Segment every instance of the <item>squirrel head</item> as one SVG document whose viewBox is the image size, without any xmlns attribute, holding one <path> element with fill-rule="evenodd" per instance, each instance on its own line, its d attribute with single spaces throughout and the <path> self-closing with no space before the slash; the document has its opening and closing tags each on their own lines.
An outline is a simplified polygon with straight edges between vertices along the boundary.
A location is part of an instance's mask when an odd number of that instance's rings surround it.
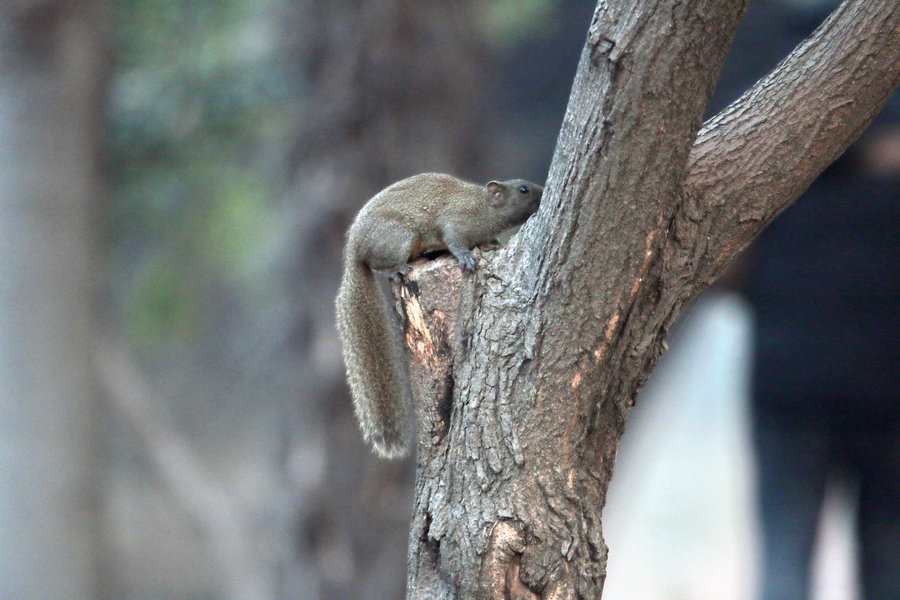
<svg viewBox="0 0 900 600">
<path fill-rule="evenodd" d="M 543 191 L 543 187 L 525 180 L 516 179 L 505 181 L 491 181 L 485 185 L 489 205 L 500 215 L 504 216 L 509 224 L 513 226 L 522 224 L 538 209 Z"/>
</svg>

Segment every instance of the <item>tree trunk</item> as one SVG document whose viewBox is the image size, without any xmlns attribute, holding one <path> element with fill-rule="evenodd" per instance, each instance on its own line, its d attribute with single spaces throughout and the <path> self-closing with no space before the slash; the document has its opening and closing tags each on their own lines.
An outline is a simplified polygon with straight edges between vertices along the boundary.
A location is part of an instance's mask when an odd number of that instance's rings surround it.
<svg viewBox="0 0 900 600">
<path fill-rule="evenodd" d="M 900 80 L 900 11 L 893 0 L 848 0 L 769 76 L 700 130 L 702 115 L 745 2 L 726 0 L 628 2 L 613 0 L 599 2 L 588 34 L 540 210 L 503 251 L 481 255 L 476 273 L 463 276 L 448 260 L 414 269 L 398 291 L 405 322 L 419 420 L 416 502 L 410 541 L 408 598 L 595 599 L 601 595 L 607 561 L 600 517 L 627 411 L 664 348 L 664 338 L 684 304 L 705 288 L 752 238 L 797 196 L 865 128 Z"/>
<path fill-rule="evenodd" d="M 91 363 L 93 278 L 91 213 L 97 197 L 98 109 L 104 66 L 102 19 L 94 2 L 17 1 L 5 3 L 0 10 L 0 281 L 0 598 L 85 599 L 96 598 L 94 559 L 96 535 L 95 389 Z"/>
</svg>

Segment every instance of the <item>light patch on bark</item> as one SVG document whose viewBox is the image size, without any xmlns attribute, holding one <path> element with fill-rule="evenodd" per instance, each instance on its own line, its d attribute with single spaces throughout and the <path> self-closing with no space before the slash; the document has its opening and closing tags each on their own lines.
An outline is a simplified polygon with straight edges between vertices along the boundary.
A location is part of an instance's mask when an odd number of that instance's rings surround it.
<svg viewBox="0 0 900 600">
<path fill-rule="evenodd" d="M 409 322 L 405 332 L 405 341 L 412 354 L 412 361 L 418 364 L 430 365 L 435 363 L 436 359 L 435 345 L 426 321 L 424 313 L 419 298 L 404 286 L 399 286 L 401 299 L 405 307 L 405 315 Z"/>
<path fill-rule="evenodd" d="M 620 319 L 620 315 L 617 310 L 610 318 L 604 331 L 603 339 L 599 347 L 594 352 L 595 363 L 600 363 L 612 339 L 613 334 Z"/>
<path fill-rule="evenodd" d="M 495 523 L 488 540 L 480 577 L 480 592 L 479 597 L 485 600 L 536 600 L 541 598 L 528 588 L 520 579 L 521 555 L 526 546 L 524 536 L 519 527 L 514 522 L 506 520 Z"/>
<path fill-rule="evenodd" d="M 580 384 L 582 379 L 582 375 L 580 373 L 576 373 L 572 380 L 571 385 L 572 389 L 576 389 L 578 388 Z"/>
</svg>

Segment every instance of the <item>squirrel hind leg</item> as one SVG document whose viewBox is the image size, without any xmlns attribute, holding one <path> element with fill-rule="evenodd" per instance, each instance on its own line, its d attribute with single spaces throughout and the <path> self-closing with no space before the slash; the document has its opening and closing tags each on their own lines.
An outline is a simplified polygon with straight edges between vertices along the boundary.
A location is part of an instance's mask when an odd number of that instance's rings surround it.
<svg viewBox="0 0 900 600">
<path fill-rule="evenodd" d="M 365 247 L 360 258 L 372 269 L 377 270 L 391 269 L 406 263 L 414 256 L 418 249 L 417 236 L 411 231 L 395 224 L 390 227 L 379 226 L 373 227 L 366 240 Z"/>
</svg>

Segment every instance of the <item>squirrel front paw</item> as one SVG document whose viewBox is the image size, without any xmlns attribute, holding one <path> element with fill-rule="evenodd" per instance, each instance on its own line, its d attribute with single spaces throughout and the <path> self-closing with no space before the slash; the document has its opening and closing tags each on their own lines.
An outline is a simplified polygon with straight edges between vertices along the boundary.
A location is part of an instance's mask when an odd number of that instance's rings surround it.
<svg viewBox="0 0 900 600">
<path fill-rule="evenodd" d="M 476 263 L 476 260 L 474 256 L 471 252 L 466 252 L 468 253 L 458 255 L 457 258 L 460 265 L 463 271 L 473 271 Z"/>
<path fill-rule="evenodd" d="M 395 282 L 400 282 L 402 278 L 408 274 L 412 270 L 412 265 L 407 263 L 403 263 L 393 268 L 390 272 L 388 277 L 390 281 Z"/>
</svg>

